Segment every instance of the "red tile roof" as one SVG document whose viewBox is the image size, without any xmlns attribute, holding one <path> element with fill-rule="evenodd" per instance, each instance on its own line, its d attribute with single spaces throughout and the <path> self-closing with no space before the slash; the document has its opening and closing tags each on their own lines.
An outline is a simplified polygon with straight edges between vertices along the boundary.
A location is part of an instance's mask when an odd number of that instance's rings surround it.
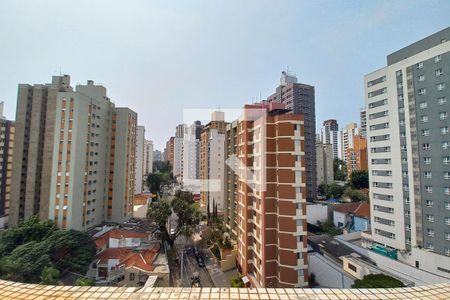
<svg viewBox="0 0 450 300">
<path fill-rule="evenodd" d="M 122 238 L 147 238 L 149 234 L 147 233 L 138 232 L 125 230 L 115 229 L 113 229 L 96 238 L 95 239 L 95 243 L 97 248 L 102 248 L 103 246 L 108 244 L 109 238 L 121 239 Z"/>
<path fill-rule="evenodd" d="M 155 246 L 145 250 L 139 250 L 127 248 L 110 248 L 100 253 L 96 256 L 99 264 L 107 264 L 109 259 L 118 259 L 119 261 L 118 267 L 119 266 L 125 265 L 126 268 L 133 267 L 139 268 L 139 269 L 150 272 L 154 270 L 152 263 L 156 257 L 159 251 L 159 246 Z"/>
<path fill-rule="evenodd" d="M 137 194 L 139 195 L 134 195 L 133 200 L 133 205 L 144 205 L 148 203 L 149 199 L 151 196 L 151 194 Z"/>
<path fill-rule="evenodd" d="M 366 202 L 356 202 L 352 203 L 349 203 L 340 205 L 334 209 L 337 211 L 343 213 L 352 213 L 357 216 L 368 219 L 370 218 L 370 207 L 368 203 Z"/>
</svg>

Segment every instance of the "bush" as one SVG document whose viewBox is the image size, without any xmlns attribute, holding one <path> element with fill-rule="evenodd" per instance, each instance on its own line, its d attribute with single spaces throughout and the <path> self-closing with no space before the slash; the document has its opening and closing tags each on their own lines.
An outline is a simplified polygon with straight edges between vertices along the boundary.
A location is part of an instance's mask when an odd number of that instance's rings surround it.
<svg viewBox="0 0 450 300">
<path fill-rule="evenodd" d="M 231 287 L 238 288 L 246 287 L 245 286 L 245 285 L 242 280 L 242 276 L 240 275 L 239 275 L 235 277 L 230 279 L 230 281 Z"/>
<path fill-rule="evenodd" d="M 404 284 L 400 281 L 392 277 L 382 274 L 369 274 L 371 275 L 367 275 L 361 280 L 355 280 L 354 285 L 353 283 L 352 288 L 391 288 L 404 287 Z"/>
<path fill-rule="evenodd" d="M 78 278 L 75 283 L 76 286 L 93 286 L 95 285 L 95 281 L 93 279 L 85 278 Z"/>
<path fill-rule="evenodd" d="M 353 203 L 354 202 L 367 201 L 369 200 L 369 198 L 364 192 L 357 190 L 351 189 L 353 188 L 347 187 L 344 193 L 344 196 L 349 197 Z"/>
<path fill-rule="evenodd" d="M 53 267 L 45 267 L 42 272 L 40 277 L 41 279 L 41 284 L 48 285 L 55 285 L 58 283 L 58 279 L 60 275 L 60 274 L 59 270 Z"/>
<path fill-rule="evenodd" d="M 214 255 L 215 256 L 220 260 L 221 258 L 219 246 L 216 244 L 215 243 L 211 249 L 211 251 Z"/>
</svg>

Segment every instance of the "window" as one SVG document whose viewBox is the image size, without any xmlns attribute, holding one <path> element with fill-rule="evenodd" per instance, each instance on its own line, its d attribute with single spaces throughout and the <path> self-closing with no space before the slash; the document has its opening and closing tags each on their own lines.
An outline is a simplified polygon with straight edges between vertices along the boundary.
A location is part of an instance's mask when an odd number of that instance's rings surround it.
<svg viewBox="0 0 450 300">
<path fill-rule="evenodd" d="M 130 273 L 129 275 L 129 279 L 130 281 L 134 281 L 135 279 L 135 273 Z"/>
<path fill-rule="evenodd" d="M 411 245 L 411 238 L 407 237 L 406 240 L 406 244 Z"/>
<path fill-rule="evenodd" d="M 424 143 L 422 146 L 423 150 L 430 150 L 431 149 L 431 145 L 428 143 Z"/>
<path fill-rule="evenodd" d="M 427 229 L 427 236 L 432 237 L 434 237 L 434 230 L 432 229 Z"/>
<path fill-rule="evenodd" d="M 438 91 L 441 91 L 445 89 L 445 83 L 438 83 L 440 84 L 436 84 L 438 85 L 436 86 Z"/>
<path fill-rule="evenodd" d="M 448 134 L 449 132 L 448 126 L 443 126 L 445 127 L 441 127 L 440 130 L 441 134 Z"/>
<path fill-rule="evenodd" d="M 430 130 L 429 129 L 425 129 L 423 130 L 422 131 L 422 136 L 429 136 L 430 132 Z"/>
<path fill-rule="evenodd" d="M 440 112 L 439 115 L 440 120 L 444 120 L 447 119 L 447 112 Z"/>
<path fill-rule="evenodd" d="M 423 115 L 420 117 L 420 121 L 423 123 L 424 123 L 428 122 L 428 116 L 427 115 Z M 401 123 L 400 123 L 400 125 L 405 125 Z"/>
<path fill-rule="evenodd" d="M 427 102 L 420 102 L 419 107 L 421 108 L 419 109 L 423 109 L 427 108 L 428 104 L 427 106 Z"/>
<path fill-rule="evenodd" d="M 444 194 L 449 195 L 450 195 L 450 187 L 445 187 L 444 190 Z"/>
<path fill-rule="evenodd" d="M 427 221 L 433 223 L 434 221 L 434 216 L 433 215 L 427 214 L 426 217 Z"/>
<path fill-rule="evenodd" d="M 418 69 L 422 69 L 423 67 L 423 62 L 420 62 L 416 64 L 416 68 Z"/>
<path fill-rule="evenodd" d="M 437 55 L 436 57 L 435 55 L 434 62 L 436 63 L 442 60 L 442 59 L 441 55 Z"/>
<path fill-rule="evenodd" d="M 433 201 L 431 200 L 426 200 L 426 206 L 428 207 L 432 207 L 433 205 Z"/>
<path fill-rule="evenodd" d="M 424 81 L 425 80 L 425 76 L 424 75 L 420 75 L 419 77 L 418 75 L 418 81 Z"/>
<path fill-rule="evenodd" d="M 445 173 L 444 171 L 443 178 L 446 179 L 450 179 L 450 172 L 446 171 Z"/>
<path fill-rule="evenodd" d="M 443 163 L 446 164 L 450 164 L 450 156 L 447 156 L 443 157 Z"/>
<path fill-rule="evenodd" d="M 446 150 L 450 148 L 450 143 L 449 141 L 445 141 L 441 143 L 442 149 Z"/>
<path fill-rule="evenodd" d="M 411 231 L 411 225 L 408 224 L 406 225 L 405 226 L 406 231 Z"/>
<path fill-rule="evenodd" d="M 438 102 L 441 106 L 442 105 L 446 103 L 446 97 L 440 97 L 438 98 Z"/>
<path fill-rule="evenodd" d="M 444 74 L 442 69 L 437 69 L 435 72 L 436 77 L 442 76 Z"/>
<path fill-rule="evenodd" d="M 432 172 L 430 171 L 425 171 L 424 174 L 424 178 L 430 179 L 431 177 L 432 179 Z"/>
<path fill-rule="evenodd" d="M 434 245 L 431 243 L 426 243 L 426 249 L 428 249 L 432 251 L 434 250 Z"/>
<path fill-rule="evenodd" d="M 432 186 L 425 186 L 425 191 L 428 193 L 432 193 L 432 190 L 433 192 Z"/>
<path fill-rule="evenodd" d="M 348 268 L 354 272 L 357 272 L 357 270 L 356 266 L 352 265 L 353 264 L 348 263 Z"/>
<path fill-rule="evenodd" d="M 450 210 L 450 202 L 445 202 L 445 208 L 446 210 Z"/>
<path fill-rule="evenodd" d="M 450 241 L 450 233 L 445 233 L 445 240 Z"/>
<path fill-rule="evenodd" d="M 425 88 L 421 88 L 419 89 L 418 90 L 418 95 L 425 95 L 426 93 L 426 89 Z"/>
</svg>

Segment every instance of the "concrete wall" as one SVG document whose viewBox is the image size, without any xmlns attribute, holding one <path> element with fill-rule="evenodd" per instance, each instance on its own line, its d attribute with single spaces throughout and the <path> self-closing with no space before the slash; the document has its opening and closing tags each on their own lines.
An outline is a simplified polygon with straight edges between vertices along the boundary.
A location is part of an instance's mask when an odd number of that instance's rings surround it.
<svg viewBox="0 0 450 300">
<path fill-rule="evenodd" d="M 317 203 L 311 204 L 308 203 L 306 206 L 307 218 L 307 222 L 311 224 L 316 225 L 318 221 L 323 222 L 329 221 L 328 220 L 328 205 L 326 204 Z"/>
<path fill-rule="evenodd" d="M 338 265 L 333 261 L 315 252 L 308 254 L 309 264 L 308 262 L 309 267 L 308 271 L 309 275 L 314 272 L 316 280 L 320 287 L 339 288 L 350 288 L 353 283 L 354 283 L 354 279 L 343 271 L 341 265 Z"/>
</svg>

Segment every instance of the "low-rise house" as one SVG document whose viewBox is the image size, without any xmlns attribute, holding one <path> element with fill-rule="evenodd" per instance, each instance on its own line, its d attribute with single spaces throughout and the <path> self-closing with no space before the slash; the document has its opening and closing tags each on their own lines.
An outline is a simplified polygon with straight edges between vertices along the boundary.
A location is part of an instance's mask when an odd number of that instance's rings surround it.
<svg viewBox="0 0 450 300">
<path fill-rule="evenodd" d="M 139 247 L 144 242 L 149 242 L 150 238 L 150 233 L 139 232 L 117 229 L 113 229 L 106 232 L 100 236 L 94 239 L 97 250 L 97 254 L 109 248 L 130 248 Z"/>
<path fill-rule="evenodd" d="M 145 193 L 143 194 L 134 195 L 133 200 L 133 217 L 136 218 L 145 218 L 148 210 L 148 206 L 151 201 L 151 198 L 152 194 L 147 193 L 146 195 Z"/>
<path fill-rule="evenodd" d="M 370 205 L 366 202 L 356 202 L 352 203 L 341 204 L 335 208 L 333 214 L 333 222 L 336 227 L 343 230 L 345 234 L 346 233 L 362 231 L 367 231 L 370 227 Z"/>
</svg>

